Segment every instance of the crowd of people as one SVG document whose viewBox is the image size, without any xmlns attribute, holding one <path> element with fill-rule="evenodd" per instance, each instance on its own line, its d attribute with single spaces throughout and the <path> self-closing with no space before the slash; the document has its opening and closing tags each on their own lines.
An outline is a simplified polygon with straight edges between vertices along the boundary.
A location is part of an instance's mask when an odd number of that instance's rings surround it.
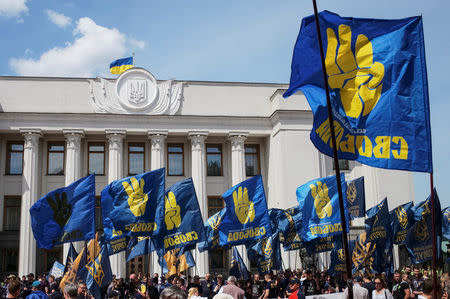
<svg viewBox="0 0 450 299">
<path fill-rule="evenodd" d="M 203 279 L 198 276 L 188 277 L 181 275 L 173 275 L 167 278 L 156 273 L 152 276 L 132 273 L 127 280 L 114 278 L 110 285 L 102 289 L 102 298 L 114 298 L 121 299 L 125 298 L 176 299 L 259 299 L 278 298 L 301 299 L 305 296 L 343 292 L 344 299 L 348 294 L 347 284 L 348 278 L 346 274 L 331 276 L 325 271 L 298 270 L 292 271 L 288 269 L 279 272 L 275 275 L 267 274 L 262 277 L 258 274 L 250 274 L 250 278 L 245 280 L 230 276 L 225 280 L 222 275 L 213 276 L 207 273 Z M 355 273 L 352 278 L 354 299 L 432 299 L 433 281 L 430 277 L 430 271 L 425 269 L 406 267 L 388 277 L 382 274 Z M 59 286 L 59 280 L 52 275 L 35 277 L 32 273 L 21 278 L 14 275 L 8 275 L 0 289 L 0 298 L 47 299 L 67 298 L 88 299 L 94 298 L 89 292 L 85 282 L 80 281 L 76 284 L 67 284 L 62 291 Z M 442 273 L 438 278 L 438 298 L 446 299 L 450 290 L 450 278 L 448 273 Z"/>
</svg>

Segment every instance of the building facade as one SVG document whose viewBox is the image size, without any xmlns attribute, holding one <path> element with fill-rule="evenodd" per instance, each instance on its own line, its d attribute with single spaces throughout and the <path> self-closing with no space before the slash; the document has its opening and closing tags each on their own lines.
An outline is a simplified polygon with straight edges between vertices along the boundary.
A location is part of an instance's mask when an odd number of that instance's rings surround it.
<svg viewBox="0 0 450 299">
<path fill-rule="evenodd" d="M 141 68 L 131 68 L 116 79 L 85 78 L 0 77 L 0 273 L 43 273 L 49 270 L 54 260 L 64 262 L 67 245 L 48 250 L 38 249 L 31 230 L 29 209 L 42 195 L 95 172 L 97 201 L 96 228 L 102 230 L 100 191 L 113 180 L 162 167 L 166 167 L 166 187 L 186 178 L 193 178 L 204 221 L 225 205 L 220 197 L 227 189 L 251 176 L 262 174 L 269 208 L 289 208 L 297 205 L 295 189 L 309 180 L 334 174 L 332 159 L 318 152 L 309 140 L 309 133 L 312 126 L 312 114 L 305 97 L 300 92 L 286 100 L 281 97 L 288 85 L 259 83 L 177 81 L 157 81 L 150 72 Z M 390 209 L 414 199 L 413 177 L 409 172 L 386 170 L 369 167 L 353 161 L 340 161 L 347 180 L 365 176 L 366 208 L 372 207 L 388 196 Z M 223 249 L 207 253 L 195 252 L 196 266 L 195 273 L 202 275 L 208 272 L 225 272 L 229 265 L 229 253 Z M 142 257 L 126 265 L 124 252 L 111 257 L 113 272 L 123 278 L 128 271 L 160 271 L 155 256 L 148 258 Z M 284 267 L 298 268 L 301 264 L 297 252 L 282 252 Z M 329 261 L 326 254 L 317 256 L 317 262 L 326 267 Z M 364 219 L 357 219 L 352 224 L 356 232 L 364 224 Z"/>
</svg>

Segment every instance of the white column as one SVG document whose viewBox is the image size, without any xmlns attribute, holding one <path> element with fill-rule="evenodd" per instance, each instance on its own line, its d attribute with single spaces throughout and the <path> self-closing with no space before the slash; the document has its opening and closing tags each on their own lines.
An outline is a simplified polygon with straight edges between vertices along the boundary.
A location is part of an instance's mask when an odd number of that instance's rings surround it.
<svg viewBox="0 0 450 299">
<path fill-rule="evenodd" d="M 168 134 L 168 131 L 160 131 L 148 130 L 148 136 L 151 142 L 151 170 L 156 170 L 161 168 L 165 166 L 165 140 Z M 158 262 L 158 256 L 154 251 L 150 255 L 150 260 L 151 258 L 149 273 L 161 273 L 161 268 Z"/>
<path fill-rule="evenodd" d="M 21 215 L 20 224 L 19 262 L 18 273 L 21 276 L 30 273 L 35 273 L 36 267 L 36 242 L 33 235 L 31 225 L 31 219 L 29 211 L 30 207 L 38 200 L 38 185 L 39 181 L 38 162 L 39 139 L 42 135 L 40 129 L 21 129 L 20 131 L 24 137 L 23 167 L 22 188 Z"/>
<path fill-rule="evenodd" d="M 191 141 L 192 177 L 200 207 L 203 220 L 208 219 L 208 206 L 206 190 L 206 164 L 205 141 L 208 135 L 208 131 L 199 131 L 195 132 L 189 132 L 189 137 Z M 197 270 L 198 275 L 203 276 L 209 272 L 208 252 L 199 253 L 197 248 L 195 251 Z"/>
<path fill-rule="evenodd" d="M 126 132 L 125 130 L 106 130 L 106 135 L 108 139 L 109 143 L 108 176 L 108 184 L 115 180 L 123 178 L 123 140 L 125 136 Z M 111 267 L 113 274 L 115 274 L 117 278 L 126 278 L 126 253 L 121 252 L 110 257 Z"/>
<path fill-rule="evenodd" d="M 229 132 L 229 139 L 231 142 L 231 160 L 232 182 L 233 186 L 245 180 L 246 179 L 245 166 L 245 145 L 244 143 L 248 135 L 248 132 Z M 244 245 L 240 245 L 242 246 L 237 246 L 241 256 L 247 268 L 250 268 L 250 262 L 248 258 L 246 250 Z"/>
<path fill-rule="evenodd" d="M 84 135 L 84 130 L 80 129 L 74 129 L 72 130 L 63 130 L 63 134 L 65 135 L 66 139 L 65 167 L 65 187 L 81 178 L 81 139 Z M 70 247 L 70 243 L 65 243 L 63 246 L 63 261 L 64 263 Z M 75 242 L 74 246 L 77 252 L 80 252 L 83 247 L 84 242 L 80 241 L 81 242 Z"/>
</svg>

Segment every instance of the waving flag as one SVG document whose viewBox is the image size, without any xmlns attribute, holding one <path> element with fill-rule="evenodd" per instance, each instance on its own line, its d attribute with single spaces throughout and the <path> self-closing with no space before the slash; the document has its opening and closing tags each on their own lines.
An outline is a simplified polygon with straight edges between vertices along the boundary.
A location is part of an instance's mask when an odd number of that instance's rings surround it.
<svg viewBox="0 0 450 299">
<path fill-rule="evenodd" d="M 269 216 L 271 223 L 272 233 L 278 232 L 280 241 L 283 245 L 283 250 L 296 250 L 300 248 L 301 243 L 300 232 L 302 225 L 302 219 L 301 210 L 298 206 L 284 210 L 280 209 L 269 209 Z"/>
<path fill-rule="evenodd" d="M 297 199 L 303 215 L 303 227 L 301 236 L 304 241 L 310 241 L 316 238 L 342 234 L 341 219 L 340 214 L 337 183 L 335 176 L 329 176 L 329 177 L 313 180 L 297 188 Z M 343 194 L 346 194 L 345 174 L 341 174 L 342 188 Z M 344 199 L 344 207 L 348 232 L 348 217 L 346 201 Z"/>
<path fill-rule="evenodd" d="M 39 248 L 50 249 L 56 245 L 71 242 L 90 239 L 94 238 L 95 232 L 95 176 L 92 174 L 75 182 L 66 187 L 57 189 L 49 193 L 41 198 L 30 208 L 31 222 L 33 233 Z"/>
<path fill-rule="evenodd" d="M 272 270 L 282 270 L 282 260 L 281 256 L 280 247 L 279 236 L 277 232 L 271 235 L 247 244 L 247 252 L 249 260 L 257 262 L 257 267 L 260 274 L 272 273 Z"/>
<path fill-rule="evenodd" d="M 450 206 L 442 210 L 443 219 L 442 228 L 442 233 L 443 237 L 450 241 Z"/>
<path fill-rule="evenodd" d="M 89 291 L 95 298 L 101 298 L 101 290 L 110 284 L 113 278 L 107 247 L 105 245 L 100 252 L 94 260 L 85 266 L 88 270 L 88 274 L 86 280 L 86 284 Z"/>
<path fill-rule="evenodd" d="M 364 269 L 369 270 L 373 270 L 376 257 L 376 242 L 368 242 L 366 232 L 362 232 L 352 244 L 351 256 L 352 268 L 352 273 L 355 273 L 356 271 Z"/>
<path fill-rule="evenodd" d="M 165 169 L 162 168 L 157 170 L 114 181 L 103 190 L 101 195 L 102 207 L 109 211 L 109 215 L 105 215 L 112 223 L 114 229 L 134 237 L 141 236 L 151 236 L 159 234 L 164 216 L 165 173 Z"/>
<path fill-rule="evenodd" d="M 324 252 L 330 251 L 336 248 L 342 248 L 342 237 L 339 235 L 331 235 L 333 236 L 329 236 L 320 238 L 316 238 L 308 242 L 306 242 L 302 243 L 302 247 L 305 248 L 308 254 L 311 255 L 319 253 Z"/>
<path fill-rule="evenodd" d="M 198 246 L 199 251 L 201 252 L 219 247 L 219 226 L 226 212 L 226 207 L 209 218 L 204 223 L 204 229 L 206 238 L 205 241 L 199 243 Z"/>
<path fill-rule="evenodd" d="M 249 276 L 247 268 L 238 251 L 236 247 L 233 247 L 231 262 L 229 273 L 229 275 L 235 276 L 237 279 L 241 279 L 248 280 Z"/>
<path fill-rule="evenodd" d="M 53 275 L 56 279 L 57 278 L 63 277 L 64 273 L 64 269 L 65 269 L 64 265 L 60 263 L 57 261 L 55 261 L 52 267 L 49 272 L 49 275 Z"/>
<path fill-rule="evenodd" d="M 385 239 L 391 236 L 390 224 L 390 220 L 388 208 L 387 197 L 382 202 L 368 210 L 366 213 L 368 218 L 365 220 L 365 224 L 367 236 L 367 241 L 371 242 L 380 240 Z"/>
<path fill-rule="evenodd" d="M 155 250 L 155 246 L 153 245 L 152 240 L 148 237 L 137 237 L 133 243 L 135 243 L 131 248 L 127 260 L 127 262 L 138 256 L 140 256 L 148 254 Z"/>
<path fill-rule="evenodd" d="M 328 274 L 333 276 L 338 274 L 347 272 L 346 264 L 345 253 L 343 248 L 337 248 L 337 247 L 331 251 L 330 258 L 330 268 L 329 266 Z"/>
<path fill-rule="evenodd" d="M 186 251 L 183 253 L 181 253 L 180 249 L 177 249 L 168 251 L 164 254 L 163 258 L 157 260 L 160 265 L 163 273 L 168 277 L 175 274 L 179 274 L 183 271 L 185 271 L 190 268 L 195 266 L 195 261 L 190 251 Z"/>
<path fill-rule="evenodd" d="M 68 269 L 72 268 L 72 266 L 74 262 L 78 255 L 78 254 L 75 249 L 72 243 L 71 242 L 69 249 L 66 259 L 65 268 L 64 267 L 64 272 L 65 274 L 68 270 Z"/>
<path fill-rule="evenodd" d="M 364 176 L 354 180 L 347 183 L 347 194 L 346 192 L 348 211 L 352 220 L 353 219 L 359 217 L 365 217 L 365 197 L 364 180 Z"/>
<path fill-rule="evenodd" d="M 219 241 L 220 245 L 235 245 L 244 244 L 251 240 L 264 238 L 271 235 L 271 227 L 268 212 L 266 199 L 261 175 L 257 175 L 232 187 L 227 191 L 222 196 L 226 204 L 226 210 L 223 218 L 219 226 Z"/>
<path fill-rule="evenodd" d="M 325 62 L 335 126 L 338 155 L 340 159 L 355 160 L 374 167 L 425 172 L 432 172 L 431 138 L 429 104 L 422 21 L 422 17 L 414 17 L 397 20 L 386 20 L 351 18 L 345 18 L 324 10 L 319 15 L 322 40 L 326 54 Z M 313 127 L 310 138 L 317 149 L 328 156 L 333 157 L 327 106 L 316 27 L 313 15 L 303 19 L 299 35 L 295 47 L 292 62 L 290 85 L 284 96 L 289 96 L 299 90 L 305 95 L 314 114 Z"/>
<path fill-rule="evenodd" d="M 188 246 L 193 245 L 200 242 L 204 242 L 206 239 L 203 227 L 203 223 L 198 201 L 192 179 L 190 178 L 176 183 L 167 190 L 165 197 L 165 203 L 164 230 L 163 237 L 164 249 L 165 251 Z"/>
<path fill-rule="evenodd" d="M 133 67 L 134 65 L 133 61 L 133 57 L 128 57 L 126 58 L 118 59 L 111 63 L 110 66 L 110 70 L 111 74 L 120 74 Z"/>
<path fill-rule="evenodd" d="M 414 213 L 413 209 L 414 203 L 410 202 L 405 204 L 404 204 L 397 207 L 393 210 L 389 212 L 390 216 L 390 222 L 392 230 L 393 236 L 393 243 L 401 245 L 405 242 L 407 232 L 411 227 L 414 223 Z"/>
</svg>

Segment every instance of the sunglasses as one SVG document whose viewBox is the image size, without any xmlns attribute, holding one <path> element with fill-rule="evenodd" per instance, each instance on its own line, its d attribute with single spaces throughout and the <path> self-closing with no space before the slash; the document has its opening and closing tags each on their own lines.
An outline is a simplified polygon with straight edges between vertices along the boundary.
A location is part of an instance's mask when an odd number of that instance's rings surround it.
<svg viewBox="0 0 450 299">
<path fill-rule="evenodd" d="M 383 283 L 379 282 L 375 282 L 376 285 L 381 285 Z"/>
</svg>

